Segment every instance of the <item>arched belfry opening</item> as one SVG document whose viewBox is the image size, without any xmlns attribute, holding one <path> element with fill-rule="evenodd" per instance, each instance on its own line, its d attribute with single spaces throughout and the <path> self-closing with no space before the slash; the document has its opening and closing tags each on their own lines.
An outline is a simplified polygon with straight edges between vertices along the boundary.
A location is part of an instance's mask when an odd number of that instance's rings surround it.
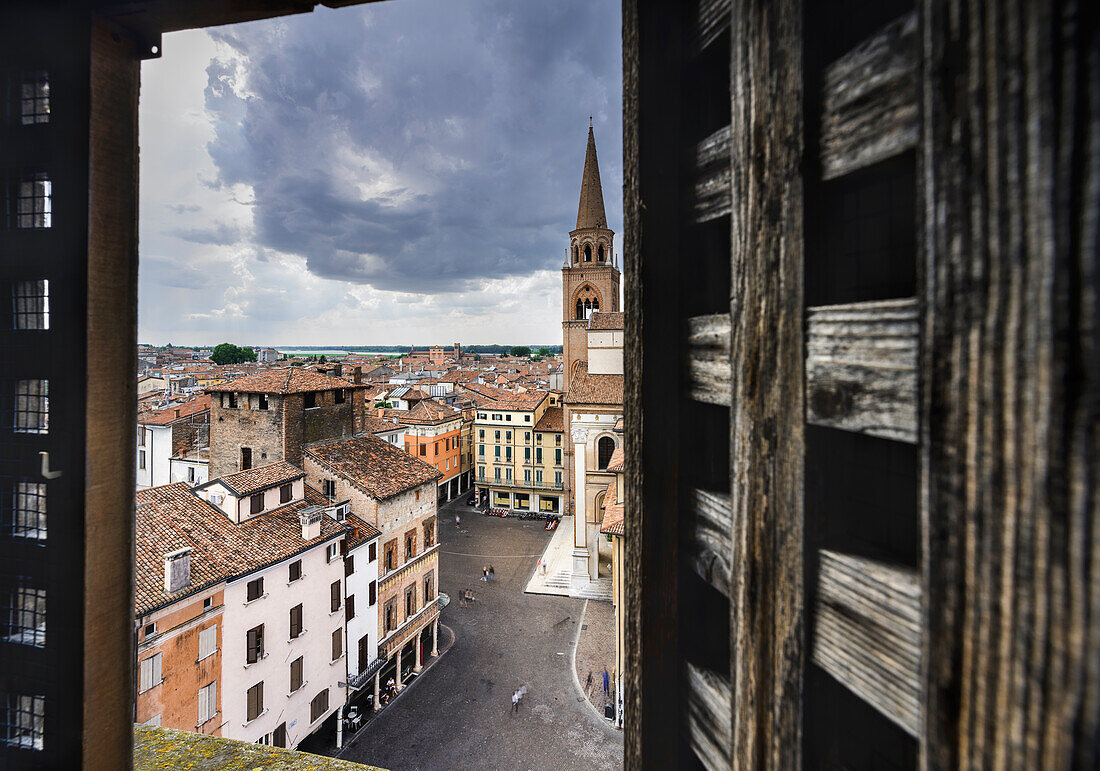
<svg viewBox="0 0 1100 771">
<path fill-rule="evenodd" d="M 605 249 L 603 244 L 600 244 L 598 248 L 598 261 L 602 263 L 605 259 Z"/>
<path fill-rule="evenodd" d="M 591 244 L 586 244 L 584 248 L 584 262 L 590 262 L 592 259 Z"/>
<path fill-rule="evenodd" d="M 590 284 L 586 283 L 580 287 L 577 293 L 575 303 L 575 320 L 586 320 L 590 318 L 592 314 L 599 311 L 600 307 L 599 295 L 596 291 Z"/>
</svg>

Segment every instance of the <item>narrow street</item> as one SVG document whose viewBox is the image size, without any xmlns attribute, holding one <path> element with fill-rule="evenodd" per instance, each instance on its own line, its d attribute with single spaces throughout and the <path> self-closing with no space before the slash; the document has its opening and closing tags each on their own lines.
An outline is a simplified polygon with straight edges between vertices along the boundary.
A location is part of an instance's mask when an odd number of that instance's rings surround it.
<svg viewBox="0 0 1100 771">
<path fill-rule="evenodd" d="M 622 733 L 600 718 L 580 693 L 574 679 L 572 654 L 584 601 L 562 597 L 523 594 L 523 590 L 549 537 L 541 522 L 487 517 L 465 505 L 465 494 L 439 511 L 438 532 L 441 544 L 440 589 L 453 599 L 442 613 L 442 623 L 456 634 L 453 647 L 374 720 L 358 739 L 344 750 L 342 758 L 392 769 L 480 768 L 484 769 L 621 769 L 623 744 Z M 511 694 L 523 684 L 528 688 L 517 716 L 511 714 Z M 477 601 L 471 608 L 459 607 L 459 591 L 471 588 Z M 495 582 L 479 581 L 483 564 L 495 567 Z M 461 527 L 456 529 L 455 512 L 461 514 Z"/>
</svg>

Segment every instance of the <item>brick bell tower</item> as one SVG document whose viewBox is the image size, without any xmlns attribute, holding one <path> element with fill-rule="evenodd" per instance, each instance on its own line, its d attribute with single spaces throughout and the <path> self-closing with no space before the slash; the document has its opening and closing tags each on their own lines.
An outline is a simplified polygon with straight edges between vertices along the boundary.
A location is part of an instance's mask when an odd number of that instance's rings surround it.
<svg viewBox="0 0 1100 771">
<path fill-rule="evenodd" d="M 587 319 L 596 311 L 619 312 L 620 273 L 613 250 L 613 231 L 607 227 L 593 128 L 590 120 L 576 227 L 570 234 L 570 245 L 562 271 L 563 289 L 563 337 L 564 387 L 567 392 L 577 361 L 587 360 Z"/>
</svg>

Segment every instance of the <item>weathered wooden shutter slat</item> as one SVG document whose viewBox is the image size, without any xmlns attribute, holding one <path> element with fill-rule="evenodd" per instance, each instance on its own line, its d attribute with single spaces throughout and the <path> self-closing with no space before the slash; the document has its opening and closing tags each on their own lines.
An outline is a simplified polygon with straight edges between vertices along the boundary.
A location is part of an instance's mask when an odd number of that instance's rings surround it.
<svg viewBox="0 0 1100 771">
<path fill-rule="evenodd" d="M 728 124 L 707 137 L 696 146 L 694 160 L 696 175 L 692 198 L 693 217 L 695 223 L 703 223 L 729 215 L 731 207 L 730 166 L 730 127 Z"/>
<path fill-rule="evenodd" d="M 922 640 L 920 582 L 917 571 L 850 555 L 821 550 L 820 555 L 813 655 L 813 661 L 847 687 L 913 736 L 917 736 L 920 723 L 920 669 Z"/>
<path fill-rule="evenodd" d="M 698 575 L 728 598 L 730 594 L 730 578 L 731 570 L 729 540 L 732 529 L 731 506 L 729 496 L 695 488 L 691 495 L 692 525 L 689 552 L 686 557 Z"/>
<path fill-rule="evenodd" d="M 824 180 L 833 179 L 916 147 L 919 129 L 917 75 L 917 15 L 913 12 L 901 17 L 828 67 L 825 74 L 821 136 L 821 158 Z"/>
<path fill-rule="evenodd" d="M 693 10 L 694 16 L 691 27 L 690 33 L 692 37 L 690 44 L 692 53 L 698 54 L 706 49 L 720 37 L 729 27 L 729 20 L 731 0 L 699 0 Z"/>
<path fill-rule="evenodd" d="M 689 397 L 698 401 L 729 407 L 731 390 L 730 345 L 730 314 L 710 314 L 687 319 L 687 337 L 686 386 Z"/>
<path fill-rule="evenodd" d="M 685 677 L 687 689 L 687 700 L 686 727 L 690 746 L 704 766 L 710 769 L 721 769 L 730 767 L 732 752 L 732 698 L 729 680 L 710 670 L 686 661 L 685 668 Z"/>
<path fill-rule="evenodd" d="M 912 443 L 917 442 L 917 364 L 919 348 L 919 309 L 916 298 L 808 308 L 807 364 L 807 422 Z"/>
</svg>

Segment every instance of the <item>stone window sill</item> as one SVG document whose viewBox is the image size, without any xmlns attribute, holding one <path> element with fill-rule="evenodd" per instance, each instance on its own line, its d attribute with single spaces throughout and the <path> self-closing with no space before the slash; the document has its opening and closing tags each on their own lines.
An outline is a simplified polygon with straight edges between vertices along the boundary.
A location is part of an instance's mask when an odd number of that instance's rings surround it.
<svg viewBox="0 0 1100 771">
<path fill-rule="evenodd" d="M 255 602 L 257 602 L 267 597 L 268 593 L 265 592 L 259 596 L 251 600 L 247 600 L 242 604 L 245 606 L 249 605 Z"/>
<path fill-rule="evenodd" d="M 254 662 L 244 664 L 243 667 L 247 669 L 257 664 L 267 658 L 269 654 L 264 653 Z"/>
<path fill-rule="evenodd" d="M 265 708 L 260 713 L 250 720 L 246 720 L 246 722 L 242 723 L 242 727 L 246 727 L 257 720 L 258 720 L 268 713 L 269 710 Z"/>
</svg>

